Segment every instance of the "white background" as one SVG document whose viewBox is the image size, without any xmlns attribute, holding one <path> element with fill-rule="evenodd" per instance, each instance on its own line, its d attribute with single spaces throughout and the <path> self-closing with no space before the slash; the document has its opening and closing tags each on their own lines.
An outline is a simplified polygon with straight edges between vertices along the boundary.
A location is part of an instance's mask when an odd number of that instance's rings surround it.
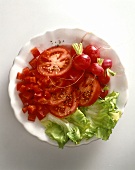
<svg viewBox="0 0 135 170">
<path fill-rule="evenodd" d="M 135 57 L 135 0 L 129 0 L 73 0 L 15 0 L 0 0 L 0 170 L 134 170 L 135 168 L 135 91 L 134 89 L 135 77 L 134 73 Z M 63 150 L 40 141 L 28 133 L 16 119 L 10 105 L 8 94 L 8 75 L 14 59 L 22 46 L 34 36 L 45 31 L 63 27 L 74 28 L 81 28 L 94 33 L 108 42 L 116 51 L 120 57 L 126 70 L 129 86 L 129 98 L 123 115 L 113 132 L 108 142 L 97 141 L 88 145 L 74 148 L 64 148 Z"/>
</svg>

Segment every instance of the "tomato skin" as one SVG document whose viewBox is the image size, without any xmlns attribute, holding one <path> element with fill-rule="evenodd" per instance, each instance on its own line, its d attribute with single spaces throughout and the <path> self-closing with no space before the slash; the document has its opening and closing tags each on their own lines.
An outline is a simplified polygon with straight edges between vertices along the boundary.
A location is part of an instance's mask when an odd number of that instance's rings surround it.
<svg viewBox="0 0 135 170">
<path fill-rule="evenodd" d="M 69 50 L 66 49 L 66 48 L 58 46 L 59 47 L 54 46 L 56 47 L 52 47 L 48 49 L 41 53 L 38 59 L 37 65 L 37 69 L 38 71 L 41 75 L 50 76 L 60 76 L 67 72 L 71 67 L 72 63 L 72 58 L 70 54 Z"/>
<path fill-rule="evenodd" d="M 99 83 L 97 79 L 91 74 L 86 74 L 85 78 L 84 76 L 84 80 L 83 82 L 79 84 L 77 91 L 78 99 L 78 106 L 88 106 L 93 104 L 99 97 L 101 90 L 100 84 Z"/>
</svg>

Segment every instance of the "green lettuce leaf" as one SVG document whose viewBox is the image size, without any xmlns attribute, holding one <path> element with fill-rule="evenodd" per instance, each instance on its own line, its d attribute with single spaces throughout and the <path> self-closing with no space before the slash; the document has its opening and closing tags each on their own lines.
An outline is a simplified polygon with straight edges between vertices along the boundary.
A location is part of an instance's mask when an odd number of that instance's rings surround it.
<svg viewBox="0 0 135 170">
<path fill-rule="evenodd" d="M 80 107 L 80 110 L 82 110 L 86 116 L 90 121 L 91 126 L 96 129 L 95 134 L 96 137 L 104 140 L 108 140 L 109 137 L 112 132 L 112 130 L 115 126 L 117 122 L 121 116 L 121 111 L 119 110 L 118 109 L 116 104 L 119 93 L 115 92 L 113 92 L 111 93 L 104 98 L 106 99 L 99 99 L 91 106 L 83 108 L 84 107 Z"/>
<path fill-rule="evenodd" d="M 89 119 L 87 118 L 86 117 L 81 111 L 82 110 L 77 109 L 76 112 L 67 117 L 66 120 L 71 123 L 75 126 L 78 127 L 78 128 L 80 132 L 81 137 L 80 135 L 80 141 L 77 142 L 79 142 L 83 139 L 88 139 L 94 136 L 93 130 L 94 131 L 91 126 L 90 123 Z M 76 144 L 78 143 L 74 141 Z"/>
<path fill-rule="evenodd" d="M 60 148 L 61 148 L 67 143 L 68 139 L 67 134 L 67 130 L 61 126 L 49 120 L 45 120 L 47 121 L 42 122 L 42 126 L 43 124 L 46 129 L 45 132 L 52 140 L 58 141 L 56 142 L 58 143 Z"/>
<path fill-rule="evenodd" d="M 60 119 L 50 114 L 47 115 L 41 122 L 41 123 L 45 128 L 45 132 L 51 139 L 56 140 L 59 145 L 60 148 L 64 148 L 63 147 L 67 142 L 69 139 L 76 144 L 77 144 L 84 138 L 89 138 L 94 135 L 91 135 L 91 131 L 89 130 L 90 124 L 90 122 L 85 116 L 78 108 L 76 111 L 76 112 L 64 119 Z"/>
</svg>

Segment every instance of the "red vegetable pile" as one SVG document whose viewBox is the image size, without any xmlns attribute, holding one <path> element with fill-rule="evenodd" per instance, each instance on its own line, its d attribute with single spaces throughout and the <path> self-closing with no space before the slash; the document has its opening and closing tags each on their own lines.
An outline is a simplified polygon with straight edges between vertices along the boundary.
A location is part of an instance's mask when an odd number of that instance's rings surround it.
<svg viewBox="0 0 135 170">
<path fill-rule="evenodd" d="M 35 121 L 36 117 L 41 120 L 45 117 L 48 112 L 60 118 L 65 117 L 72 113 L 76 110 L 78 106 L 88 106 L 93 104 L 99 97 L 104 98 L 108 94 L 108 90 L 107 85 L 110 80 L 110 68 L 112 67 L 112 63 L 111 59 L 101 59 L 99 49 L 92 45 L 88 45 L 83 49 L 81 42 L 80 44 L 74 43 L 71 47 L 67 46 L 56 46 L 46 49 L 41 54 L 36 47 L 29 51 L 33 54 L 33 59 L 29 63 L 30 67 L 25 67 L 22 71 L 17 73 L 17 85 L 16 87 L 20 98 L 23 104 L 22 110 L 24 113 L 28 112 L 28 120 Z"/>
</svg>

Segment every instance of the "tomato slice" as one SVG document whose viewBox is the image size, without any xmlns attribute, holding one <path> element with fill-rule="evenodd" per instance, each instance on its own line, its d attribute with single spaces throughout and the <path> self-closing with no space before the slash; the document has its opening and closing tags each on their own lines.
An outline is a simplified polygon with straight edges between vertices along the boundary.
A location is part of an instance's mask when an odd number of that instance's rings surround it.
<svg viewBox="0 0 135 170">
<path fill-rule="evenodd" d="M 63 74 L 69 70 L 71 66 L 72 62 L 72 58 L 69 51 L 66 48 L 58 46 L 58 47 L 56 46 L 54 47 L 52 47 L 46 50 L 41 53 L 38 59 L 37 65 L 37 69 L 40 74 L 48 76 L 59 76 Z"/>
<path fill-rule="evenodd" d="M 101 90 L 100 84 L 99 83 L 97 79 L 91 74 L 85 74 L 83 81 L 79 84 L 76 90 L 77 90 L 78 100 L 79 101 L 78 106 L 88 106 L 93 104 L 98 98 L 100 94 Z"/>
<path fill-rule="evenodd" d="M 68 96 L 71 94 L 72 88 L 71 86 L 67 86 L 69 87 L 61 88 L 57 91 L 51 94 L 51 96 L 49 100 L 49 104 L 53 106 L 56 105 L 57 105 L 66 100 L 67 100 Z"/>
<path fill-rule="evenodd" d="M 71 93 L 71 94 L 67 96 L 65 101 L 60 103 L 59 105 L 55 106 L 51 106 L 49 107 L 51 114 L 56 115 L 54 116 L 62 118 L 67 116 L 73 113 L 77 108 L 78 104 L 76 98 L 76 93 L 75 92 Z"/>
</svg>

